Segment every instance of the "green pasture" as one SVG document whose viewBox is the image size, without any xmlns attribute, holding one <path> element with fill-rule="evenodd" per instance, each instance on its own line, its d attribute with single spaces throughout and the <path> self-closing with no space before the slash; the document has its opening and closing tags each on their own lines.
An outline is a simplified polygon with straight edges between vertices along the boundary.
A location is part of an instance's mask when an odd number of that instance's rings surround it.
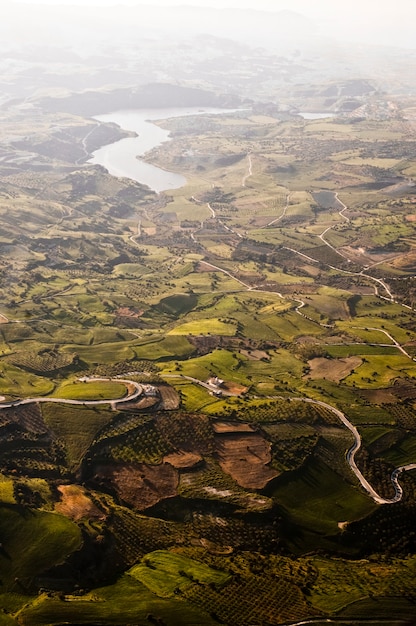
<svg viewBox="0 0 416 626">
<path fill-rule="evenodd" d="M 347 385 L 365 389 L 376 388 L 384 388 L 390 386 L 396 378 L 405 376 L 412 378 L 416 378 L 416 367 L 412 360 L 399 352 L 394 355 L 387 357 L 383 355 L 366 355 L 365 359 L 359 367 L 342 381 Z"/>
<path fill-rule="evenodd" d="M 366 402 L 362 403 L 358 403 L 356 397 L 353 397 L 349 404 L 345 400 L 339 403 L 340 407 L 354 425 L 374 425 L 393 426 L 396 424 L 396 420 L 386 409 L 379 405 Z"/>
<path fill-rule="evenodd" d="M 167 364 L 161 373 L 180 373 L 200 380 L 205 381 L 212 375 L 218 376 L 223 379 L 238 382 L 245 385 L 250 383 L 245 377 L 241 375 L 240 369 L 246 358 L 235 352 L 223 349 L 217 349 L 208 354 L 183 361 L 179 364 L 176 362 Z"/>
<path fill-rule="evenodd" d="M 238 312 L 233 315 L 238 324 L 239 335 L 249 339 L 261 341 L 269 341 L 274 342 L 279 341 L 280 337 L 269 324 L 261 318 L 269 319 L 269 315 L 267 314 L 263 316 L 253 313 Z"/>
<path fill-rule="evenodd" d="M 127 344 L 120 341 L 117 343 L 102 343 L 88 346 L 80 345 L 66 346 L 62 349 L 76 351 L 80 359 L 89 365 L 100 364 L 109 364 L 122 361 L 128 361 L 134 358 L 135 354 L 132 341 Z"/>
<path fill-rule="evenodd" d="M 194 346 L 189 342 L 185 336 L 178 334 L 169 334 L 164 337 L 155 341 L 133 346 L 137 358 L 142 358 L 154 361 L 160 360 L 163 361 L 169 359 L 182 359 L 191 356 L 194 351 Z"/>
<path fill-rule="evenodd" d="M 393 346 L 391 347 L 387 347 L 374 345 L 370 345 L 366 343 L 359 343 L 357 344 L 333 345 L 325 344 L 325 350 L 332 358 L 343 358 L 353 356 L 360 356 L 375 355 L 387 357 L 388 356 L 397 356 L 397 348 Z"/>
<path fill-rule="evenodd" d="M 212 568 L 202 563 L 168 551 L 156 551 L 145 556 L 140 564 L 136 565 L 126 573 L 138 580 L 159 597 L 173 597 L 178 590 L 182 591 L 194 584 L 211 584 L 217 586 L 223 586 L 231 579 L 230 575 Z"/>
<path fill-rule="evenodd" d="M 55 389 L 52 397 L 73 400 L 89 401 L 100 400 L 117 400 L 127 395 L 127 391 L 126 386 L 122 383 L 111 381 L 80 381 L 78 380 L 73 382 L 66 382 L 62 384 Z"/>
<path fill-rule="evenodd" d="M 113 274 L 118 277 L 129 277 L 140 278 L 149 271 L 146 266 L 139 263 L 122 263 L 117 265 L 113 269 Z"/>
<path fill-rule="evenodd" d="M 41 405 L 42 407 L 42 414 L 45 421 L 48 426 L 57 438 L 64 442 L 67 456 L 68 464 L 71 470 L 76 469 L 87 451 L 98 431 L 116 415 L 113 411 L 106 407 L 92 407 L 88 408 L 81 406 L 52 403 L 45 403 Z"/>
<path fill-rule="evenodd" d="M 402 626 L 403 623 L 408 624 L 412 622 L 414 617 L 414 603 L 412 597 L 414 595 L 413 586 L 410 586 L 410 599 L 402 596 L 403 591 L 401 589 L 398 595 L 394 596 L 387 592 L 385 596 L 368 597 L 362 600 L 354 602 L 346 606 L 343 610 L 339 612 L 340 619 L 352 620 L 363 623 L 363 616 L 370 616 L 375 620 L 379 619 L 381 623 L 385 622 L 386 616 L 389 616 L 389 626 Z"/>
<path fill-rule="evenodd" d="M 383 452 L 382 457 L 388 462 L 396 466 L 400 466 L 408 464 L 416 463 L 416 434 L 408 434 L 403 440 L 390 448 L 387 452 Z M 412 475 L 414 476 L 414 471 Z"/>
<path fill-rule="evenodd" d="M 376 506 L 366 494 L 357 486 L 353 486 L 327 465 L 316 459 L 310 457 L 300 470 L 284 475 L 279 479 L 272 495 L 282 507 L 288 524 L 294 527 L 289 540 L 297 545 L 297 532 L 301 533 L 302 529 L 323 535 L 334 535 L 340 531 L 337 523 L 359 519 L 373 511 Z"/>
<path fill-rule="evenodd" d="M 398 305 L 393 319 L 384 319 L 382 307 L 379 311 L 365 317 L 356 317 L 350 322 L 339 322 L 337 326 L 348 332 L 351 336 L 357 336 L 370 343 L 393 344 L 391 340 L 383 331 L 388 333 L 399 343 L 403 345 L 409 341 L 416 338 L 414 331 L 409 331 L 403 327 L 406 322 L 411 322 L 411 317 L 401 309 L 400 313 L 400 317 L 396 317 L 399 311 Z M 394 318 L 397 318 L 397 323 Z"/>
<path fill-rule="evenodd" d="M 257 360 L 251 359 L 246 357 L 241 366 L 241 374 L 255 387 L 256 391 L 262 395 L 263 384 L 269 383 L 271 395 L 280 393 L 275 391 L 276 386 L 287 385 L 298 390 L 301 385 L 300 381 L 302 376 L 303 363 L 289 350 L 281 348 L 279 350 L 268 350 L 268 359 Z"/>
<path fill-rule="evenodd" d="M 14 481 L 6 476 L 0 475 L 0 504 L 15 504 L 16 502 L 14 491 Z"/>
<path fill-rule="evenodd" d="M 169 331 L 169 334 L 174 335 L 214 335 L 235 336 L 237 328 L 236 323 L 231 321 L 224 322 L 217 318 L 212 319 L 204 318 L 206 319 L 201 319 L 184 323 Z"/>
<path fill-rule="evenodd" d="M 55 386 L 54 382 L 46 378 L 32 374 L 18 368 L 2 362 L 0 381 L 0 395 L 3 395 L 16 398 L 24 397 L 41 397 L 49 395 L 54 390 Z"/>
<path fill-rule="evenodd" d="M 81 533 L 78 526 L 65 517 L 57 514 L 32 510 L 30 511 L 3 505 L 1 509 L 0 522 L 0 535 L 2 539 L 2 551 L 0 551 L 0 568 L 2 573 L 0 587 L 1 591 L 27 592 L 26 586 L 32 577 L 39 574 L 48 568 L 63 561 L 70 554 L 81 547 L 82 543 Z"/>
<path fill-rule="evenodd" d="M 211 269 L 213 271 L 195 272 L 184 277 L 175 278 L 175 290 L 187 291 L 191 291 L 199 295 L 213 292 L 213 280 L 215 283 L 215 291 L 222 292 L 233 292 L 241 289 L 241 285 L 232 278 L 219 270 Z"/>
<path fill-rule="evenodd" d="M 90 345 L 94 340 L 94 328 L 88 329 L 79 328 L 72 326 L 60 325 L 57 324 L 49 329 L 53 334 L 53 341 L 58 344 L 63 345 L 73 344 L 77 345 Z"/>
<path fill-rule="evenodd" d="M 209 394 L 209 391 L 196 383 L 192 383 L 185 380 L 168 378 L 167 380 L 169 384 L 173 385 L 180 394 L 181 400 L 181 404 L 187 411 L 192 412 L 200 411 L 201 412 L 209 412 L 208 407 L 214 409 L 219 404 L 220 400 Z"/>
<path fill-rule="evenodd" d="M 341 559 L 331 559 L 319 557 L 312 557 L 311 563 L 317 572 L 317 577 L 312 586 L 310 600 L 314 607 L 326 613 L 332 614 L 337 613 L 348 607 L 342 614 L 346 620 L 348 612 L 352 619 L 354 603 L 372 603 L 375 607 L 380 600 L 379 596 L 391 596 L 391 609 L 405 589 L 409 595 L 413 595 L 415 591 L 415 558 L 411 557 L 403 560 L 396 559 L 392 562 L 380 563 L 373 563 L 369 561 L 357 561 Z M 401 613 L 383 613 L 376 610 L 365 614 L 362 610 L 356 613 L 357 617 L 366 614 L 375 619 L 379 616 L 399 617 Z M 386 597 L 383 603 L 386 608 L 388 601 Z"/>
<path fill-rule="evenodd" d="M 176 294 L 171 296 L 168 296 L 160 300 L 159 304 L 154 307 L 156 309 L 161 311 L 162 313 L 170 315 L 176 318 L 187 314 L 195 308 L 198 302 L 198 297 L 194 294 Z"/>
<path fill-rule="evenodd" d="M 68 596 L 66 601 L 43 594 L 32 602 L 27 604 L 19 613 L 19 623 L 23 626 L 43 626 L 47 624 L 52 626 L 64 623 L 82 626 L 97 626 L 124 626 L 128 624 L 142 624 L 151 623 L 148 618 L 162 620 L 166 626 L 195 626 L 201 624 L 212 626 L 218 622 L 199 609 L 185 602 L 174 599 L 158 597 L 137 580 L 126 574 L 113 585 L 97 588 L 83 596 Z"/>
<path fill-rule="evenodd" d="M 360 433 L 364 446 L 368 446 L 375 442 L 382 437 L 390 433 L 396 432 L 395 430 L 384 426 L 373 425 L 375 426 L 366 426 L 360 427 Z"/>
<path fill-rule="evenodd" d="M 263 323 L 270 327 L 278 336 L 285 341 L 292 342 L 298 337 L 304 335 L 319 335 L 322 333 L 322 329 L 319 324 L 311 321 L 293 311 L 288 312 L 288 313 L 273 315 L 268 314 L 262 317 Z"/>
<path fill-rule="evenodd" d="M 113 342 L 127 341 L 131 338 L 129 333 L 125 330 L 121 330 L 113 328 L 107 328 L 97 327 L 92 330 L 92 345 L 103 344 Z"/>
</svg>

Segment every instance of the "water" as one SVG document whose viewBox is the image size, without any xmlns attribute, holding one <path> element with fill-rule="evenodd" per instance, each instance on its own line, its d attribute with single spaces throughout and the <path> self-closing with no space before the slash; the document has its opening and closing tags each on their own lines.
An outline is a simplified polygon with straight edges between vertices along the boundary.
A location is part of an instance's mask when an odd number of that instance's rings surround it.
<svg viewBox="0 0 416 626">
<path fill-rule="evenodd" d="M 104 122 L 112 122 L 117 124 L 123 129 L 137 132 L 138 137 L 122 139 L 111 144 L 104 146 L 93 153 L 89 163 L 102 165 L 113 175 L 119 177 L 127 177 L 148 186 L 157 193 L 170 189 L 176 189 L 186 185 L 186 178 L 180 174 L 164 170 L 148 163 L 138 158 L 150 150 L 162 144 L 170 139 L 169 131 L 161 128 L 151 121 L 192 115 L 230 113 L 236 110 L 212 108 L 184 108 L 119 110 L 114 112 L 97 116 L 93 119 Z"/>
<path fill-rule="evenodd" d="M 313 120 L 318 119 L 330 118 L 335 116 L 335 114 L 333 113 L 319 113 L 303 112 L 299 112 L 299 115 L 303 117 L 305 119 Z"/>
</svg>

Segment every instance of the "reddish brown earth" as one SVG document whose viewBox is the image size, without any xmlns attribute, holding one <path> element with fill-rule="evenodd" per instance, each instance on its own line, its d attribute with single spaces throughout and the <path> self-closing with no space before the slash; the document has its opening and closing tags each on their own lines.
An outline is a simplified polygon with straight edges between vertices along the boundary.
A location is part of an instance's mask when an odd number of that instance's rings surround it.
<svg viewBox="0 0 416 626">
<path fill-rule="evenodd" d="M 178 482 L 178 472 L 171 464 L 163 463 L 163 464 L 152 466 L 144 464 L 137 464 L 102 466 L 97 469 L 96 479 L 103 481 L 113 489 L 115 490 L 120 500 L 137 510 L 144 510 L 167 498 L 175 496 L 177 492 Z"/>
<path fill-rule="evenodd" d="M 159 398 L 155 397 L 143 397 L 136 402 L 126 403 L 123 404 L 123 410 L 134 410 L 138 409 L 140 410 L 147 409 L 151 408 L 155 406 L 159 403 Z"/>
<path fill-rule="evenodd" d="M 103 519 L 105 516 L 94 504 L 91 499 L 87 496 L 84 489 L 77 485 L 61 485 L 57 487 L 61 495 L 61 499 L 55 506 L 55 510 L 59 513 L 75 521 L 78 521 L 84 518 L 93 519 Z"/>
<path fill-rule="evenodd" d="M 163 462 L 169 464 L 178 469 L 189 469 L 199 464 L 202 460 L 202 456 L 196 453 L 181 451 L 164 456 Z"/>
<path fill-rule="evenodd" d="M 246 432 L 253 433 L 254 431 L 251 425 L 243 423 L 220 422 L 216 422 L 213 424 L 213 428 L 216 433 L 229 433 Z"/>
<path fill-rule="evenodd" d="M 266 465 L 271 461 L 270 444 L 260 435 L 254 434 L 234 434 L 217 437 L 216 442 L 216 452 L 222 470 L 227 473 L 242 487 L 250 489 L 261 489 L 265 487 L 269 481 L 278 476 L 278 473 Z"/>
</svg>

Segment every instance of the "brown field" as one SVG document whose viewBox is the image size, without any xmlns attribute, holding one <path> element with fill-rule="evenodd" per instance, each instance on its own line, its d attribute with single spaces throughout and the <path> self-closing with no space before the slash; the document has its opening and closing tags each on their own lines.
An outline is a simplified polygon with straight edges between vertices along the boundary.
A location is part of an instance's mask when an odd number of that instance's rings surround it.
<svg viewBox="0 0 416 626">
<path fill-rule="evenodd" d="M 250 432 L 254 432 L 252 426 L 249 424 L 240 423 L 218 422 L 213 423 L 213 428 L 215 432 L 221 434 L 225 433 Z"/>
<path fill-rule="evenodd" d="M 144 510 L 167 498 L 175 496 L 177 492 L 178 480 L 178 472 L 171 464 L 165 463 L 157 466 L 151 466 L 144 464 L 114 465 L 102 466 L 97 468 L 96 479 L 104 482 L 114 489 L 121 501 L 137 510 Z"/>
<path fill-rule="evenodd" d="M 159 399 L 156 397 L 145 397 L 140 399 L 136 402 L 128 403 L 123 404 L 123 410 L 142 410 L 151 408 L 155 406 L 159 403 Z"/>
<path fill-rule="evenodd" d="M 250 489 L 261 489 L 265 487 L 269 481 L 276 477 L 278 473 L 266 465 L 271 461 L 270 444 L 259 435 L 255 434 L 249 435 L 231 435 L 223 437 L 218 437 L 216 443 L 216 451 L 220 465 L 224 472 L 228 473 L 241 486 Z"/>
<path fill-rule="evenodd" d="M 180 399 L 178 394 L 176 390 L 168 385 L 157 385 L 161 397 L 162 403 L 162 408 L 166 410 L 177 410 L 180 405 Z"/>
<path fill-rule="evenodd" d="M 345 358 L 332 359 L 322 358 L 315 358 L 309 361 L 310 373 L 305 376 L 306 379 L 325 379 L 338 382 L 350 374 L 354 369 L 362 364 L 362 358 L 355 356 Z"/>
<path fill-rule="evenodd" d="M 81 487 L 77 485 L 61 485 L 57 487 L 61 495 L 61 500 L 55 506 L 55 510 L 59 513 L 75 521 L 79 521 L 84 518 L 93 519 L 104 519 L 105 515 L 94 504 L 89 497 L 85 494 L 85 490 Z"/>
<path fill-rule="evenodd" d="M 202 456 L 196 453 L 182 451 L 178 451 L 180 452 L 169 454 L 164 457 L 163 462 L 171 465 L 177 469 L 187 469 L 192 468 L 199 464 L 202 460 Z"/>
</svg>

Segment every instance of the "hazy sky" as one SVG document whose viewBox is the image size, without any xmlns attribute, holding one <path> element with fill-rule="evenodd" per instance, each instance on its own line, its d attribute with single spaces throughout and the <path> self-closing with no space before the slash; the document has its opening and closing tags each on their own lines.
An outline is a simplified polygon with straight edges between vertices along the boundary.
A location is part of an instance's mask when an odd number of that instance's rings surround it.
<svg viewBox="0 0 416 626">
<path fill-rule="evenodd" d="M 12 0 L 16 2 L 30 4 L 71 5 L 71 4 L 100 6 L 121 5 L 138 5 L 143 4 L 167 6 L 176 6 L 180 5 L 214 7 L 219 8 L 233 7 L 242 9 L 247 8 L 270 11 L 279 11 L 283 9 L 289 9 L 297 11 L 301 10 L 309 15 L 328 13 L 332 15 L 347 13 L 359 23 L 361 15 L 372 15 L 376 21 L 379 15 L 395 15 L 400 14 L 404 17 L 416 14 L 416 8 L 414 0 L 397 0 L 393 1 L 379 0 L 350 0 L 345 3 L 337 2 L 333 0 L 154 0 L 150 1 L 140 0 Z"/>
<path fill-rule="evenodd" d="M 414 25 L 416 21 L 416 0 L 349 0 L 345 3 L 338 0 L 146 0 L 8 0 L 16 4 L 24 3 L 32 5 L 46 4 L 58 6 L 63 5 L 90 5 L 96 7 L 128 5 L 174 6 L 183 5 L 199 7 L 252 9 L 274 12 L 285 10 L 290 10 L 299 12 L 318 21 L 325 30 L 329 30 L 333 36 L 353 40 L 384 43 L 390 45 L 403 45 L 416 48 L 416 37 L 414 33 Z"/>
</svg>

